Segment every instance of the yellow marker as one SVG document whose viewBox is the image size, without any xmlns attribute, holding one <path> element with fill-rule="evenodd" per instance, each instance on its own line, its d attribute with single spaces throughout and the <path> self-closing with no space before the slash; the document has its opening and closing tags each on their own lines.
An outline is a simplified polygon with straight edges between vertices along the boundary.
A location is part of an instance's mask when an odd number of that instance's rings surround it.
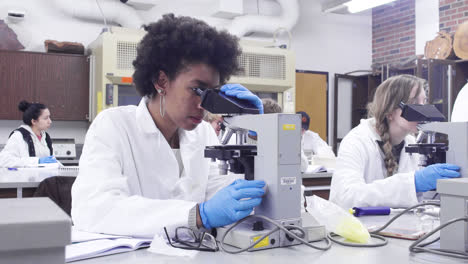
<svg viewBox="0 0 468 264">
<path fill-rule="evenodd" d="M 296 129 L 294 124 L 283 124 L 283 130 L 294 130 Z"/>
<path fill-rule="evenodd" d="M 267 246 L 269 246 L 269 236 L 266 237 L 256 245 L 255 244 L 254 248 L 259 248 Z M 254 237 L 253 240 L 254 243 L 263 236 L 256 236 L 258 237 Z"/>
</svg>

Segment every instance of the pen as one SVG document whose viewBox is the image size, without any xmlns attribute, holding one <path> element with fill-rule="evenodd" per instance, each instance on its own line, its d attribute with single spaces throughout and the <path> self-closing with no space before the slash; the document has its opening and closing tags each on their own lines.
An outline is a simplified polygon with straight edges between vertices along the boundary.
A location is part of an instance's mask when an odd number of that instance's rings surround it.
<svg viewBox="0 0 468 264">
<path fill-rule="evenodd" d="M 391 211 L 390 207 L 354 207 L 349 210 L 351 214 L 352 214 L 357 217 L 365 215 L 389 215 Z"/>
<path fill-rule="evenodd" d="M 8 168 L 8 170 L 15 171 L 19 170 L 16 168 Z"/>
</svg>

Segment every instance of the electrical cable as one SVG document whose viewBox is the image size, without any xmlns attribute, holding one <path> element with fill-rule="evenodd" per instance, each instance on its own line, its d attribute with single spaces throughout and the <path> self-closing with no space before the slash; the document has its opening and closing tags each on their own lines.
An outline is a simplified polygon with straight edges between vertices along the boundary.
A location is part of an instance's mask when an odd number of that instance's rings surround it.
<svg viewBox="0 0 468 264">
<path fill-rule="evenodd" d="M 424 202 L 407 208 L 393 217 L 381 227 L 374 231 L 370 232 L 370 236 L 382 241 L 381 243 L 367 244 L 360 244 L 340 241 L 333 238 L 339 235 L 332 232 L 328 233 L 326 238 L 318 241 L 326 240 L 326 246 L 322 247 L 316 246 L 304 240 L 305 232 L 301 227 L 292 225 L 286 226 L 281 225 L 267 217 L 259 215 L 251 215 L 239 221 L 227 229 L 220 241 L 221 245 L 220 246 L 225 252 L 233 254 L 244 252 L 256 246 L 267 237 L 281 229 L 286 234 L 306 245 L 315 249 L 322 250 L 328 250 L 331 246 L 331 241 L 344 246 L 357 247 L 380 247 L 388 244 L 388 240 L 384 237 L 377 234 L 386 228 L 398 218 L 404 214 L 415 208 L 429 205 L 440 206 L 440 202 L 430 202 Z M 225 247 L 224 241 L 228 233 L 234 228 L 243 222 L 251 218 L 260 218 L 270 223 L 276 227 L 261 237 L 254 243 L 247 247 L 236 250 L 230 250 Z M 468 222 L 468 217 L 464 217 L 462 218 L 455 218 L 441 225 L 420 238 L 410 245 L 409 250 L 414 253 L 420 253 L 425 252 L 440 255 L 464 259 L 468 259 L 468 253 L 454 250 L 423 248 L 440 240 L 440 236 L 428 242 L 422 243 L 425 240 L 442 229 L 456 222 L 463 221 Z M 300 233 L 298 237 L 292 230 L 298 231 Z"/>
<path fill-rule="evenodd" d="M 370 233 L 376 234 L 385 229 L 386 228 L 398 218 L 409 211 L 415 208 L 428 205 L 440 206 L 440 203 L 436 202 L 424 202 L 407 208 L 399 213 L 393 217 L 385 224 L 381 227 L 376 230 L 375 230 Z"/>
<path fill-rule="evenodd" d="M 273 41 L 275 44 L 277 40 L 276 37 L 277 39 L 277 34 L 282 31 L 285 31 L 288 35 L 288 42 L 287 49 L 290 49 L 291 47 L 292 36 L 291 32 L 287 29 L 283 27 L 280 27 L 276 29 L 273 34 Z"/>
<path fill-rule="evenodd" d="M 433 243 L 440 239 L 439 237 L 432 241 L 419 245 L 423 241 L 438 231 L 446 227 L 447 226 L 459 221 L 463 221 L 468 222 L 468 217 L 464 217 L 462 218 L 456 218 L 446 222 L 425 235 L 410 245 L 409 250 L 414 253 L 419 253 L 424 252 L 431 253 L 439 255 L 452 257 L 464 259 L 468 259 L 468 253 L 454 250 L 440 249 L 436 249 L 424 248 L 424 247 Z"/>
<path fill-rule="evenodd" d="M 336 243 L 344 246 L 355 247 L 377 247 L 384 246 L 388 244 L 388 242 L 387 238 L 383 237 L 384 236 L 378 234 L 378 233 L 386 228 L 398 218 L 402 216 L 402 215 L 415 208 L 423 206 L 430 205 L 440 206 L 440 203 L 436 202 L 424 202 L 411 207 L 407 208 L 399 213 L 393 217 L 386 223 L 381 227 L 374 231 L 370 232 L 370 236 L 377 239 L 381 240 L 383 242 L 371 244 L 362 244 L 340 241 L 333 238 L 338 235 L 332 232 L 328 234 L 328 238 L 332 241 Z"/>
<path fill-rule="evenodd" d="M 384 237 L 380 235 L 370 233 L 370 236 L 374 238 L 383 241 L 379 243 L 369 244 L 363 244 L 340 241 L 333 238 L 340 235 L 338 235 L 332 232 L 331 232 L 327 235 L 330 240 L 336 243 L 344 246 L 355 247 L 377 247 L 384 246 L 388 244 L 388 240 Z"/>
<path fill-rule="evenodd" d="M 305 231 L 301 227 L 292 225 L 284 226 L 279 224 L 275 221 L 267 217 L 259 215 L 251 215 L 237 222 L 227 229 L 227 230 L 223 235 L 220 241 L 220 246 L 225 252 L 233 254 L 244 252 L 254 247 L 264 240 L 265 238 L 278 231 L 278 230 L 282 230 L 286 234 L 306 245 L 312 248 L 320 250 L 327 250 L 331 247 L 331 243 L 329 238 L 325 237 L 325 238 L 317 241 L 325 240 L 327 246 L 323 247 L 316 246 L 307 241 L 303 239 L 305 236 Z M 230 250 L 225 247 L 224 241 L 227 235 L 230 231 L 241 223 L 252 218 L 260 218 L 277 227 L 272 230 L 258 239 L 254 243 L 247 247 L 236 250 Z M 291 230 L 298 230 L 301 234 L 302 238 L 298 236 Z"/>
<path fill-rule="evenodd" d="M 105 26 L 108 30 L 108 31 L 112 33 L 112 32 L 109 27 L 108 27 L 106 18 L 103 12 L 98 0 L 95 0 L 98 7 L 103 18 Z"/>
</svg>

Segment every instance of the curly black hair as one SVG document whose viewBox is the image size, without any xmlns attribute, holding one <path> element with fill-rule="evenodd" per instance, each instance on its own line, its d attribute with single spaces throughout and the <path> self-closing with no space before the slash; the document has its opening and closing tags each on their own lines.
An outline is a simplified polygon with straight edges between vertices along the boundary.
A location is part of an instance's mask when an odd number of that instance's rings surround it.
<svg viewBox="0 0 468 264">
<path fill-rule="evenodd" d="M 137 56 L 133 63 L 135 70 L 133 76 L 133 81 L 139 94 L 142 96 L 154 97 L 156 93 L 153 84 L 159 77 L 160 70 L 164 72 L 170 80 L 175 79 L 180 71 L 191 64 L 198 63 L 206 63 L 218 71 L 220 76 L 220 83 L 223 84 L 228 80 L 230 76 L 238 71 L 239 67 L 237 59 L 241 52 L 237 38 L 225 31 L 218 31 L 204 22 L 190 17 L 183 16 L 175 17 L 174 14 L 166 14 L 158 21 L 145 26 L 146 34 L 138 45 L 137 52 Z"/>
</svg>

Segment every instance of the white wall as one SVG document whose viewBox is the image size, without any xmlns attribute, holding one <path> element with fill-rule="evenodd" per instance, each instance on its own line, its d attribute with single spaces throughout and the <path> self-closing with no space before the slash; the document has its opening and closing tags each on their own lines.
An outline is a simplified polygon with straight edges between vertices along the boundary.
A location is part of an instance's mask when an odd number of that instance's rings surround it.
<svg viewBox="0 0 468 264">
<path fill-rule="evenodd" d="M 416 25 L 415 33 L 416 43 L 415 41 L 416 49 L 416 55 L 424 54 L 425 43 L 430 40 L 434 39 L 436 37 L 436 33 L 439 32 L 439 0 L 415 0 L 415 27 Z"/>
<path fill-rule="evenodd" d="M 300 0 L 301 12 L 298 24 L 292 31 L 293 37 L 293 42 L 292 46 L 297 55 L 296 61 L 297 69 L 306 70 L 324 71 L 329 72 L 329 82 L 328 86 L 329 90 L 328 135 L 329 143 L 332 144 L 331 140 L 333 136 L 333 123 L 334 73 L 344 73 L 356 70 L 369 70 L 371 65 L 372 57 L 372 49 L 371 51 L 372 37 L 371 16 L 345 15 L 322 13 L 319 1 Z"/>
</svg>

